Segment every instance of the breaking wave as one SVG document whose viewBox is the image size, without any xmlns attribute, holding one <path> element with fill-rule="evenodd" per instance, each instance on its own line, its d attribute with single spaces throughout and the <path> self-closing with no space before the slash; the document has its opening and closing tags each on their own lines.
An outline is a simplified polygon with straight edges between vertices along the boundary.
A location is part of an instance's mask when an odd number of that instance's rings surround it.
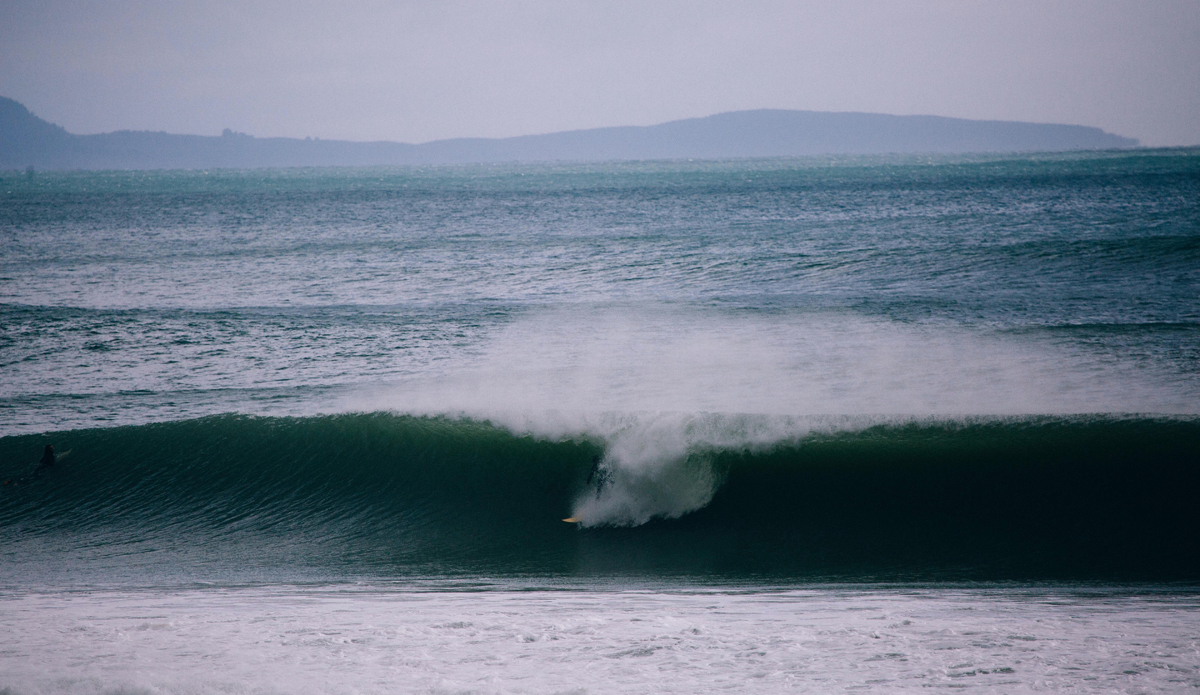
<svg viewBox="0 0 1200 695">
<path fill-rule="evenodd" d="M 1188 417 L 1088 416 L 881 420 L 709 414 L 608 414 L 581 421 L 513 417 L 507 422 L 380 413 L 276 418 L 229 415 L 155 424 L 0 438 L 0 525 L 7 540 L 0 547 L 2 562 L 29 574 L 68 566 L 98 573 L 187 571 L 190 575 L 317 571 L 336 576 L 565 575 L 629 574 L 811 577 L 1200 579 L 1200 564 L 1193 550 L 1200 538 L 1193 497 L 1200 479 L 1200 420 Z M 46 442 L 68 454 L 52 468 L 33 468 Z"/>
</svg>

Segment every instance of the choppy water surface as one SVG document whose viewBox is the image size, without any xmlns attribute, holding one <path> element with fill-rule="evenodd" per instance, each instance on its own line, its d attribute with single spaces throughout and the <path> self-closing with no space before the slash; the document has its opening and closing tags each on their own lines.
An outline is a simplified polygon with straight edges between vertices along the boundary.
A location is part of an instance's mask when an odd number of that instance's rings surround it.
<svg viewBox="0 0 1200 695">
<path fill-rule="evenodd" d="M 0 623 L 0 689 L 24 692 L 701 692 L 754 685 L 758 690 L 907 689 L 932 685 L 1000 690 L 1158 691 L 1195 687 L 1200 524 L 1192 510 L 1200 465 L 1200 158 L 1195 149 L 1054 155 L 190 172 L 87 172 L 0 176 Z M 66 455 L 50 470 L 34 466 L 47 442 Z M 498 582 L 482 593 L 447 590 L 457 582 Z"/>
</svg>

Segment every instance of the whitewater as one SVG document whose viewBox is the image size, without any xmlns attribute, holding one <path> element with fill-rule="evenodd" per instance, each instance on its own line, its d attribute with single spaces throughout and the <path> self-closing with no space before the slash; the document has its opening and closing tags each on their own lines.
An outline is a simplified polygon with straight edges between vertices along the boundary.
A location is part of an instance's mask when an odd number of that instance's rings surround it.
<svg viewBox="0 0 1200 695">
<path fill-rule="evenodd" d="M 653 692 L 905 690 L 940 686 L 993 691 L 1164 691 L 1200 687 L 1195 498 L 1200 473 L 1200 159 L 1194 149 L 1000 156 L 874 157 L 393 168 L 0 173 L 0 633 L 0 693 L 403 692 Z M 47 443 L 61 455 L 53 467 L 36 466 Z"/>
</svg>

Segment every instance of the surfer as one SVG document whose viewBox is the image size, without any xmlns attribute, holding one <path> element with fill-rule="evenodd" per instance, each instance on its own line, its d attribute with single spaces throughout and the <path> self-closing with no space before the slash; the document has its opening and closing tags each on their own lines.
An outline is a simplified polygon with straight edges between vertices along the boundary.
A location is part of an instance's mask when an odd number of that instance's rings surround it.
<svg viewBox="0 0 1200 695">
<path fill-rule="evenodd" d="M 43 455 L 34 468 L 31 474 L 15 479 L 8 479 L 3 482 L 3 485 L 16 485 L 37 478 L 42 469 L 53 466 L 58 458 L 55 453 L 53 445 L 47 444 L 44 449 Z"/>
<path fill-rule="evenodd" d="M 592 467 L 587 480 L 586 485 L 591 486 L 595 480 L 596 492 L 596 496 L 599 497 L 609 478 L 609 471 L 601 466 L 602 460 L 600 456 L 593 456 L 592 461 Z"/>
<path fill-rule="evenodd" d="M 592 486 L 595 482 L 595 495 L 596 499 L 600 499 L 605 485 L 609 482 L 610 472 L 602 466 L 602 457 L 598 455 L 592 457 L 592 465 L 585 486 Z M 578 524 L 583 523 L 583 517 L 579 515 L 562 519 L 563 522 Z"/>
</svg>

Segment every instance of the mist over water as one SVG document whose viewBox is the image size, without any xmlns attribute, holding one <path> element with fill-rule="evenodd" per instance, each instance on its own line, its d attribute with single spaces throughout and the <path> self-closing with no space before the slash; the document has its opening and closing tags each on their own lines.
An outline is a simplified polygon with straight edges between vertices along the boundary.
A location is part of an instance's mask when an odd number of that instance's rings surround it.
<svg viewBox="0 0 1200 695">
<path fill-rule="evenodd" d="M 437 366 L 446 376 L 401 381 L 364 392 L 362 406 L 442 414 L 458 411 L 477 416 L 514 411 L 620 412 L 657 411 L 818 415 L 993 415 L 1110 412 L 1195 412 L 1195 388 L 1161 365 L 1114 364 L 1080 346 L 1065 345 L 1036 336 L 897 321 L 845 311 L 786 311 L 746 312 L 685 306 L 581 306 L 529 311 L 489 337 L 470 354 Z"/>
</svg>

